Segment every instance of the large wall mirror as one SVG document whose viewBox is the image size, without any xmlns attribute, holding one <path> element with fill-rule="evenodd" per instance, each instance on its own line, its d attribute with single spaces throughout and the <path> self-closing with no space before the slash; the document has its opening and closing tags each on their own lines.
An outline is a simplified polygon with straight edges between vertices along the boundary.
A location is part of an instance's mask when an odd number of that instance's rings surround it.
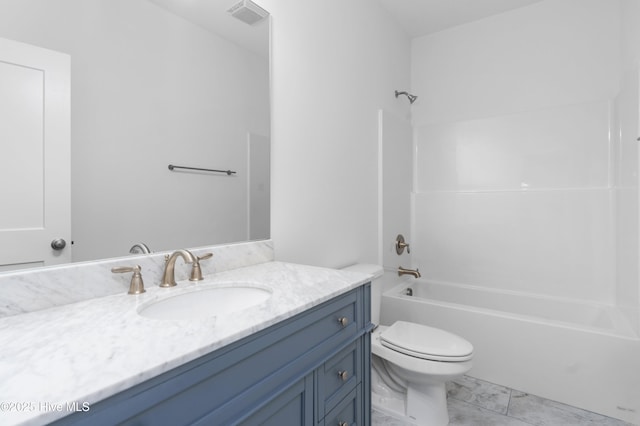
<svg viewBox="0 0 640 426">
<path fill-rule="evenodd" d="M 70 58 L 71 234 L 68 238 L 73 262 L 127 255 L 135 243 L 144 243 L 153 251 L 159 251 L 265 238 L 269 238 L 269 125 L 269 19 L 250 25 L 226 13 L 236 0 L 0 0 L 0 37 L 68 54 Z M 170 164 L 203 169 L 232 170 L 232 174 L 183 169 L 168 170 Z M 0 140 L 0 150 L 7 150 L 12 142 Z M 21 182 L 0 182 L 20 189 Z"/>
</svg>

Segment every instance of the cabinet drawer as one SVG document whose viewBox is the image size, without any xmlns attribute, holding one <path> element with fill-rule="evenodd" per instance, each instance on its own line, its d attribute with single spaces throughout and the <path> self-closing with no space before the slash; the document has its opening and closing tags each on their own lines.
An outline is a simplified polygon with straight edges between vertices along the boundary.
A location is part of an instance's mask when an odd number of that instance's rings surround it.
<svg viewBox="0 0 640 426">
<path fill-rule="evenodd" d="M 322 401 L 320 401 L 321 413 L 325 414 L 334 408 L 351 391 L 360 383 L 362 374 L 362 342 L 358 340 L 345 348 L 328 360 L 322 367 L 318 376 L 320 395 L 322 395 Z"/>
<path fill-rule="evenodd" d="M 332 304 L 330 313 L 319 320 L 310 327 L 316 341 L 319 343 L 330 338 L 335 335 L 340 334 L 346 336 L 355 336 L 362 325 L 357 323 L 356 308 L 357 297 L 355 293 L 352 293 Z"/>
<path fill-rule="evenodd" d="M 362 417 L 361 394 L 360 385 L 354 389 L 325 417 L 324 426 L 352 426 L 362 424 Z"/>
</svg>

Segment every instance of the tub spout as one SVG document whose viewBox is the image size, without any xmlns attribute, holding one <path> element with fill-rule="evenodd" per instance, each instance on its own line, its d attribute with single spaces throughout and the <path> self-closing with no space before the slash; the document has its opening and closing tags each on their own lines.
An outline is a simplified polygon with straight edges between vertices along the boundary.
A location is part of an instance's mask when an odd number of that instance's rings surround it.
<svg viewBox="0 0 640 426">
<path fill-rule="evenodd" d="M 398 276 L 407 275 L 411 275 L 415 278 L 420 278 L 421 276 L 419 269 L 416 268 L 415 270 L 411 269 L 407 269 L 400 266 L 398 269 Z"/>
</svg>

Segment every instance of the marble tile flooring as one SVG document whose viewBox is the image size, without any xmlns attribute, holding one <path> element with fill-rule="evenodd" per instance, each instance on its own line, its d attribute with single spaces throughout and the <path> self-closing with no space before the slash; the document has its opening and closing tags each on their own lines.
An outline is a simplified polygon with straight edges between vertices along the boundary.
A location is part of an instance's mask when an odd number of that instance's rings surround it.
<svg viewBox="0 0 640 426">
<path fill-rule="evenodd" d="M 597 426 L 630 426 L 628 423 L 583 410 L 577 408 L 470 377 L 466 375 L 460 379 L 447 384 L 448 406 L 451 426 Z M 372 426 L 417 426 L 412 423 L 400 420 L 380 411 L 374 409 L 372 419 Z"/>
</svg>

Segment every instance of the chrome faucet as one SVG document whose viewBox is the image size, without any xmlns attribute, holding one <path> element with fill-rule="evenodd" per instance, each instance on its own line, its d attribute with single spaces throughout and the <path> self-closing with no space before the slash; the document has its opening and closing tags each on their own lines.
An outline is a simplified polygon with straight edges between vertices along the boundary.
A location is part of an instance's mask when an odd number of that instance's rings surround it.
<svg viewBox="0 0 640 426">
<path fill-rule="evenodd" d="M 178 257 L 182 257 L 186 263 L 192 264 L 197 261 L 196 257 L 192 253 L 187 250 L 177 250 L 170 256 L 166 256 L 166 261 L 162 279 L 160 287 L 171 287 L 176 286 L 175 275 L 175 263 Z"/>
<path fill-rule="evenodd" d="M 400 266 L 398 269 L 398 276 L 407 275 L 411 275 L 415 278 L 420 278 L 421 276 L 419 269 L 416 268 L 415 270 L 409 269 L 404 268 Z"/>
<path fill-rule="evenodd" d="M 151 253 L 151 251 L 148 246 L 144 243 L 135 243 L 130 249 L 129 253 L 134 254 L 147 254 Z"/>
</svg>

